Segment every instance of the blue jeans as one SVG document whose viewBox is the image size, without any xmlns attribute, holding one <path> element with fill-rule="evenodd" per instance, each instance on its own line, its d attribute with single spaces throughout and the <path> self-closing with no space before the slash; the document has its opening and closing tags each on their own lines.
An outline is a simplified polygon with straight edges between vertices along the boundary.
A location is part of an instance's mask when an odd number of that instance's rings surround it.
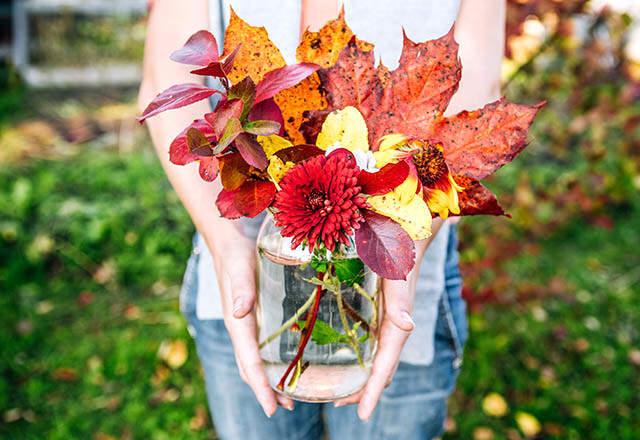
<svg viewBox="0 0 640 440">
<path fill-rule="evenodd" d="M 447 399 L 453 390 L 462 360 L 463 349 L 467 336 L 466 306 L 461 296 L 461 279 L 458 267 L 456 228 L 451 227 L 446 267 L 446 286 L 440 301 L 435 336 L 435 356 L 432 364 L 424 367 L 401 362 L 392 382 L 384 392 L 376 409 L 369 422 L 363 423 L 358 419 L 355 406 L 334 408 L 332 403 L 320 404 L 296 402 L 294 411 L 290 412 L 280 408 L 270 420 L 265 416 L 249 387 L 242 381 L 236 365 L 231 342 L 222 320 L 200 320 L 196 317 L 197 273 L 197 255 L 193 254 L 188 263 L 181 299 L 181 308 L 188 321 L 204 371 L 209 405 L 217 433 L 221 439 L 273 440 L 321 440 L 326 433 L 332 439 L 430 439 L 441 434 L 446 414 Z"/>
</svg>

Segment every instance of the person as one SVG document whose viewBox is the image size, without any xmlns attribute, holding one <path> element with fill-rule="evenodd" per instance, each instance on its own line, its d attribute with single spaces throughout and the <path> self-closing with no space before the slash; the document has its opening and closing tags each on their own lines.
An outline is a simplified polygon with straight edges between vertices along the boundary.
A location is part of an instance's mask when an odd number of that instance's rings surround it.
<svg viewBox="0 0 640 440">
<path fill-rule="evenodd" d="M 442 433 L 447 399 L 454 387 L 467 334 L 465 305 L 462 299 L 455 225 L 448 221 L 435 220 L 432 238 L 416 243 L 418 262 L 407 281 L 382 281 L 385 306 L 378 347 L 370 378 L 362 391 L 334 403 L 319 404 L 295 402 L 271 390 L 259 356 L 253 307 L 255 302 L 255 238 L 260 219 L 232 221 L 220 218 L 214 204 L 221 183 L 205 183 L 191 166 L 180 167 L 169 163 L 168 147 L 174 136 L 194 119 L 211 110 L 211 104 L 203 101 L 188 107 L 165 113 L 147 122 L 151 137 L 167 176 L 192 219 L 198 232 L 187 268 L 181 296 L 181 307 L 187 318 L 204 371 L 209 405 L 217 434 L 224 439 L 320 439 L 326 434 L 333 439 L 387 438 L 392 439 L 434 438 Z M 193 0 L 187 3 L 170 0 L 155 0 L 150 11 L 139 100 L 142 108 L 159 92 L 174 84 L 198 81 L 185 66 L 168 60 L 171 52 L 181 46 L 194 31 L 208 27 L 221 42 L 230 7 L 252 25 L 265 26 L 289 63 L 294 61 L 297 41 L 303 29 L 317 30 L 344 7 L 347 22 L 359 37 L 375 44 L 376 56 L 392 68 L 398 61 L 402 44 L 401 27 L 414 42 L 435 38 L 447 32 L 455 22 L 455 35 L 463 68 L 460 86 L 446 113 L 481 107 L 499 97 L 500 68 L 504 44 L 505 0 L 405 0 L 401 2 L 378 0 L 324 0 Z M 290 411 L 276 411 L 278 405 Z"/>
</svg>

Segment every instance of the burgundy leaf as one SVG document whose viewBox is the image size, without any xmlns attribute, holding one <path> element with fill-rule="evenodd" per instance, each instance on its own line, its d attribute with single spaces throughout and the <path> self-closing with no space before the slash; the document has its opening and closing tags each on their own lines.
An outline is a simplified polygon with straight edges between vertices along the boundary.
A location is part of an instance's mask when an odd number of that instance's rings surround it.
<svg viewBox="0 0 640 440">
<path fill-rule="evenodd" d="M 381 195 L 389 192 L 405 181 L 409 174 L 410 169 L 408 164 L 404 160 L 394 164 L 390 163 L 381 168 L 378 172 L 372 173 L 365 171 L 361 171 L 358 178 L 358 183 L 363 193 L 371 195 Z"/>
<path fill-rule="evenodd" d="M 294 86 L 318 70 L 320 66 L 310 63 L 301 63 L 297 64 L 284 66 L 266 73 L 261 82 L 257 85 L 256 92 L 255 102 L 258 103 L 266 99 L 272 98 L 281 91 Z"/>
<path fill-rule="evenodd" d="M 196 128 L 190 127 L 187 131 L 186 138 L 188 147 L 191 153 L 197 156 L 213 156 L 213 154 L 210 141 L 206 137 L 203 133 Z"/>
<path fill-rule="evenodd" d="M 208 30 L 200 30 L 191 36 L 187 41 L 183 47 L 175 51 L 171 54 L 170 59 L 176 62 L 193 65 L 205 66 L 212 62 L 218 61 L 219 56 L 218 45 L 214 36 Z"/>
<path fill-rule="evenodd" d="M 169 149 L 170 159 L 171 162 L 177 165 L 184 165 L 199 159 L 196 155 L 191 152 L 187 143 L 187 131 L 191 128 L 196 128 L 206 136 L 211 141 L 214 136 L 213 129 L 204 119 L 197 119 L 189 126 L 184 129 L 172 142 Z"/>
<path fill-rule="evenodd" d="M 256 135 L 267 136 L 279 133 L 281 128 L 281 124 L 277 122 L 268 120 L 255 120 L 247 123 L 244 127 L 245 132 Z"/>
<path fill-rule="evenodd" d="M 249 180 L 237 189 L 234 198 L 234 204 L 238 212 L 242 215 L 248 217 L 254 217 L 266 209 L 272 202 L 276 193 L 276 187 L 271 181 Z"/>
<path fill-rule="evenodd" d="M 223 58 L 219 60 L 211 62 L 204 67 L 190 71 L 192 72 L 189 73 L 206 76 L 210 76 L 222 78 L 226 78 L 228 73 L 230 72 L 233 65 L 233 63 L 238 52 L 239 46 L 234 51 L 227 55 Z"/>
<path fill-rule="evenodd" d="M 268 164 L 267 158 L 260 144 L 256 141 L 254 137 L 246 133 L 240 133 L 235 140 L 235 145 L 242 158 L 250 165 L 261 170 L 264 170 Z"/>
<path fill-rule="evenodd" d="M 217 157 L 201 157 L 199 165 L 199 173 L 202 179 L 209 182 L 215 180 L 218 174 L 219 170 L 219 163 Z"/>
<path fill-rule="evenodd" d="M 247 116 L 253 105 L 255 98 L 256 92 L 256 88 L 254 83 L 250 77 L 246 77 L 241 81 L 233 85 L 229 90 L 228 95 L 228 99 L 239 99 L 244 102 L 244 106 L 243 111 L 241 117 L 242 121 Z"/>
<path fill-rule="evenodd" d="M 138 122 L 142 123 L 145 119 L 158 114 L 167 110 L 179 108 L 207 98 L 215 93 L 222 93 L 219 91 L 200 84 L 190 83 L 172 86 L 156 96 L 152 102 L 148 105 L 141 116 L 137 118 Z"/>
<path fill-rule="evenodd" d="M 238 190 L 227 190 L 223 188 L 220 192 L 218 196 L 216 201 L 216 205 L 222 217 L 229 219 L 237 219 L 242 215 L 235 206 L 234 200 Z"/>
<path fill-rule="evenodd" d="M 248 121 L 265 120 L 273 121 L 280 124 L 280 129 L 278 133 L 281 137 L 284 133 L 284 120 L 280 109 L 273 99 L 267 99 L 253 106 L 248 115 Z"/>
<path fill-rule="evenodd" d="M 405 280 L 408 274 L 412 270 L 415 260 L 415 248 L 414 243 L 409 236 L 400 225 L 389 218 L 369 210 L 363 210 L 364 221 L 356 231 L 355 236 L 357 251 L 363 262 L 379 275 L 387 279 L 396 280 Z"/>
<path fill-rule="evenodd" d="M 213 154 L 216 155 L 222 153 L 236 138 L 243 130 L 240 121 L 236 118 L 232 118 L 228 120 L 222 135 L 219 140 L 217 145 L 213 148 Z"/>
<path fill-rule="evenodd" d="M 239 119 L 242 113 L 243 105 L 243 101 L 239 99 L 231 99 L 223 102 L 218 106 L 214 112 L 205 114 L 204 119 L 213 127 L 213 131 L 216 137 L 220 138 L 229 120 L 233 118 Z"/>
</svg>

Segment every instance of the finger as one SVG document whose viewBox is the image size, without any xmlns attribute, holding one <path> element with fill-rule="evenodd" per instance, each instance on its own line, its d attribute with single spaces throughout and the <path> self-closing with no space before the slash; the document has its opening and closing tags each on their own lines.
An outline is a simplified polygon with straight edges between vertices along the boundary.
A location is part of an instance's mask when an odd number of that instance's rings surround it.
<svg viewBox="0 0 640 440">
<path fill-rule="evenodd" d="M 258 344 L 255 337 L 256 333 L 256 325 L 254 315 L 249 315 L 241 319 L 231 318 L 229 325 L 229 331 L 237 358 L 239 368 L 247 383 L 254 393 L 259 403 L 268 417 L 274 414 L 277 408 L 278 402 L 276 399 L 276 394 L 270 386 L 259 354 Z"/>
<path fill-rule="evenodd" d="M 415 324 L 411 316 L 410 312 L 413 302 L 413 296 L 407 282 L 403 281 L 398 281 L 384 280 L 384 284 L 383 288 L 385 300 L 384 305 L 384 311 L 387 318 L 398 328 L 407 332 L 411 332 L 415 328 Z"/>
<path fill-rule="evenodd" d="M 293 400 L 282 395 L 276 393 L 276 399 L 279 405 L 286 409 L 290 411 L 293 411 L 294 407 L 294 402 Z"/>
<path fill-rule="evenodd" d="M 382 326 L 379 346 L 372 367 L 372 372 L 360 399 L 358 409 L 358 415 L 360 419 L 364 421 L 368 420 L 373 412 L 382 393 L 396 370 L 402 348 L 410 333 L 397 328 L 391 321 L 384 319 Z"/>
<path fill-rule="evenodd" d="M 360 400 L 364 391 L 364 388 L 351 395 L 341 399 L 336 400 L 334 403 L 334 407 L 340 407 L 358 403 Z"/>
<path fill-rule="evenodd" d="M 242 318 L 252 311 L 255 303 L 256 295 L 255 278 L 253 270 L 236 270 L 236 271 L 229 273 L 232 302 L 232 310 L 234 318 Z"/>
</svg>

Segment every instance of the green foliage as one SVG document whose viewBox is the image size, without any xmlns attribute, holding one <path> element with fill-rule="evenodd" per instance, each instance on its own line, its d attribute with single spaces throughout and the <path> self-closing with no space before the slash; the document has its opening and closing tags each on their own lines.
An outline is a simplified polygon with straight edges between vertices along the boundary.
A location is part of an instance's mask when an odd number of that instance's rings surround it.
<svg viewBox="0 0 640 440">
<path fill-rule="evenodd" d="M 337 259 L 332 262 L 335 269 L 336 276 L 338 277 L 341 282 L 349 286 L 361 283 L 364 278 L 364 263 L 358 258 L 353 258 L 349 259 Z"/>
</svg>

